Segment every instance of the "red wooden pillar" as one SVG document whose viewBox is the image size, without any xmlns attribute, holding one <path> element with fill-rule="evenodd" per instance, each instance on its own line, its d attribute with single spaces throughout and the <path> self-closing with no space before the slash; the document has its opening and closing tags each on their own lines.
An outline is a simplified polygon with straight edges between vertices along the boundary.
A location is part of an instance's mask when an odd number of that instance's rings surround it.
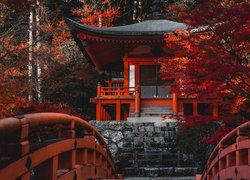
<svg viewBox="0 0 250 180">
<path fill-rule="evenodd" d="M 193 116 L 197 116 L 198 114 L 198 102 L 199 101 L 195 100 L 193 102 Z"/>
<path fill-rule="evenodd" d="M 129 64 L 127 58 L 128 57 L 124 57 L 123 59 L 124 67 L 124 86 L 126 89 L 129 85 Z"/>
<path fill-rule="evenodd" d="M 106 81 L 108 85 L 108 87 L 112 87 L 112 81 Z"/>
<path fill-rule="evenodd" d="M 102 104 L 101 107 L 101 121 L 104 121 L 105 119 L 105 110 Z"/>
<path fill-rule="evenodd" d="M 135 117 L 140 117 L 140 88 L 139 83 L 136 88 L 135 97 Z"/>
<path fill-rule="evenodd" d="M 213 104 L 213 116 L 214 118 L 218 118 L 218 103 L 216 102 L 214 103 Z"/>
<path fill-rule="evenodd" d="M 119 122 L 121 121 L 121 102 L 122 101 L 118 100 L 116 102 L 116 121 Z"/>
<path fill-rule="evenodd" d="M 96 120 L 99 121 L 101 120 L 101 100 L 98 100 L 98 102 L 96 106 Z M 98 82 L 97 89 L 97 97 L 101 97 L 101 86 L 100 82 Z"/>
<path fill-rule="evenodd" d="M 172 110 L 173 108 L 173 113 L 177 114 L 178 112 L 178 98 L 177 93 L 173 93 L 173 105 Z"/>
<path fill-rule="evenodd" d="M 100 82 L 98 82 L 97 89 L 97 97 L 101 97 L 101 86 Z"/>
<path fill-rule="evenodd" d="M 101 100 L 98 100 L 98 102 L 96 106 L 96 120 L 99 121 L 101 120 Z"/>
</svg>

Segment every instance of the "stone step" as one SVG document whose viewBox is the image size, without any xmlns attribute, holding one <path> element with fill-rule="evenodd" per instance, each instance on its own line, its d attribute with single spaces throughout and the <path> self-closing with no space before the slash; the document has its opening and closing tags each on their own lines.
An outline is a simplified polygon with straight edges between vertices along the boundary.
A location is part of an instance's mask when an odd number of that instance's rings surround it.
<svg viewBox="0 0 250 180">
<path fill-rule="evenodd" d="M 172 154 L 156 153 L 149 153 L 151 154 L 147 153 L 141 153 L 137 155 L 137 158 L 140 159 L 148 160 L 149 158 L 149 160 L 154 159 L 160 159 L 158 160 L 164 159 L 162 160 L 166 159 L 168 160 L 171 159 L 177 159 L 178 155 L 177 157 L 177 154 Z"/>
<path fill-rule="evenodd" d="M 197 178 L 194 176 L 182 176 L 178 177 L 172 176 L 170 177 L 126 177 L 123 179 L 128 180 L 194 180 Z"/>
<path fill-rule="evenodd" d="M 123 173 L 125 177 L 143 177 L 141 176 L 150 177 L 161 177 L 180 176 L 195 176 L 197 169 L 196 167 L 166 167 L 162 168 L 154 167 L 141 167 L 137 168 L 125 168 L 123 169 Z"/>
<path fill-rule="evenodd" d="M 170 167 L 177 166 L 178 164 L 178 160 L 176 159 L 166 159 L 164 160 L 160 158 L 157 158 L 153 159 L 142 159 L 134 160 L 130 163 L 134 162 L 136 165 L 136 167 L 155 167 L 159 168 L 164 167 Z"/>
<path fill-rule="evenodd" d="M 175 153 L 168 153 L 164 152 L 154 153 L 149 153 L 142 151 L 143 152 L 135 153 L 129 152 L 131 153 L 125 152 L 126 153 L 121 152 L 121 155 L 128 157 L 130 157 L 130 159 L 135 159 L 133 158 L 148 160 L 157 159 L 161 160 L 161 159 L 165 160 L 163 159 L 177 159 L 178 155 Z M 181 157 L 183 156 L 179 155 L 180 158 L 183 158 Z"/>
<path fill-rule="evenodd" d="M 130 122 L 124 121 L 120 123 L 112 122 L 97 122 L 93 123 L 101 132 L 101 133 L 105 139 L 114 158 L 117 170 L 120 173 L 124 173 L 125 176 L 140 177 L 138 176 L 147 177 L 188 176 L 192 176 L 196 173 L 191 173 L 195 170 L 184 168 L 185 167 L 195 166 L 192 160 L 192 156 L 183 154 L 177 148 L 175 141 L 178 129 L 176 121 L 163 121 L 158 117 L 153 116 L 151 117 L 142 117 L 134 119 Z"/>
<path fill-rule="evenodd" d="M 141 107 L 141 109 L 142 112 L 152 111 L 156 111 L 160 112 L 165 111 L 167 112 L 172 111 L 172 107 L 170 106 L 145 106 Z"/>
<path fill-rule="evenodd" d="M 176 120 L 175 119 L 171 119 L 167 118 L 164 119 L 160 116 L 146 116 L 144 117 L 128 117 L 127 120 L 129 122 L 137 123 L 152 122 L 176 122 Z"/>
<path fill-rule="evenodd" d="M 167 114 L 172 114 L 172 107 L 170 106 L 145 106 L 141 107 L 141 116 L 161 116 Z M 134 117 L 134 111 L 135 111 L 133 107 L 130 107 L 129 116 L 130 117 Z"/>
</svg>

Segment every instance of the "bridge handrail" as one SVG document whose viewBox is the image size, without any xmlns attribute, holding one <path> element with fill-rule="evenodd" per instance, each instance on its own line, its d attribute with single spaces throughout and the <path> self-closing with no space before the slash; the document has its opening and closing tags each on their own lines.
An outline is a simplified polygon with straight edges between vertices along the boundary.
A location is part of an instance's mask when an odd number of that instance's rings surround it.
<svg viewBox="0 0 250 180">
<path fill-rule="evenodd" d="M 205 169 L 201 177 L 201 179 L 206 179 L 206 178 L 211 170 L 214 166 L 220 159 L 220 153 L 225 149 L 230 146 L 232 146 L 236 147 L 236 148 L 231 150 L 232 152 L 237 150 L 237 148 L 237 144 L 241 141 L 247 139 L 243 137 L 244 135 L 243 131 L 247 129 L 250 129 L 250 121 L 249 121 L 247 122 L 246 122 L 229 132 L 228 134 L 224 136 L 216 146 L 212 152 L 209 158 L 205 167 Z M 228 153 L 223 156 L 225 157 Z M 250 149 L 250 145 L 248 148 Z M 250 156 L 249 154 L 248 156 Z M 249 137 L 248 138 L 249 140 Z"/>
<path fill-rule="evenodd" d="M 44 113 L 38 113 L 22 115 L 17 116 L 3 119 L 0 120 L 0 137 L 8 135 L 12 133 L 19 133 L 20 142 L 23 141 L 28 141 L 27 138 L 29 133 L 29 129 L 35 127 L 44 125 L 48 125 L 59 124 L 65 125 L 69 128 L 65 128 L 69 131 L 75 130 L 75 127 L 80 128 L 82 128 L 84 132 L 84 136 L 91 136 L 95 138 L 99 144 L 100 145 L 104 148 L 108 156 L 107 159 L 108 163 L 112 163 L 111 166 L 113 170 L 113 172 L 115 172 L 112 155 L 107 146 L 105 141 L 99 132 L 91 125 L 86 121 L 80 118 L 73 116 L 65 114 L 59 113 L 55 113 L 48 112 Z M 25 149 L 26 153 L 25 152 L 20 155 L 20 158 L 24 157 L 28 154 L 30 153 L 29 146 L 31 145 L 29 145 L 23 149 Z M 75 139 L 77 138 L 75 134 L 76 133 L 69 132 L 71 133 L 68 138 L 71 139 Z M 28 146 L 28 150 L 27 149 Z"/>
<path fill-rule="evenodd" d="M 25 121 L 29 124 L 30 127 L 40 126 L 39 125 L 60 124 L 70 124 L 71 121 L 73 121 L 79 126 L 89 131 L 92 131 L 93 135 L 96 137 L 100 144 L 104 145 L 106 144 L 100 133 L 92 126 L 84 120 L 74 116 L 66 115 L 68 114 L 56 113 L 52 113 L 49 112 L 45 113 L 40 113 L 28 114 L 21 116 L 12 117 L 3 119 L 0 120 L 0 136 L 4 135 L 9 134 L 18 130 L 20 130 L 20 126 L 21 124 L 20 119 L 17 118 L 27 119 L 26 120 L 21 123 L 26 123 L 24 122 Z"/>
</svg>

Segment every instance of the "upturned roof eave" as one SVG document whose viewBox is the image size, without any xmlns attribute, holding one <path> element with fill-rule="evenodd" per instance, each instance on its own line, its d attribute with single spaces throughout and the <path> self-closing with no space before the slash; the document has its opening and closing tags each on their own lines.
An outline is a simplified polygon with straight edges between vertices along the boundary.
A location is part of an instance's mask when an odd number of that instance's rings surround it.
<svg viewBox="0 0 250 180">
<path fill-rule="evenodd" d="M 88 26 L 78 22 L 70 18 L 66 17 L 65 18 L 69 24 L 72 30 L 74 30 L 78 32 L 82 32 L 87 34 L 90 35 L 99 37 L 114 38 L 128 39 L 137 38 L 145 38 L 150 39 L 159 38 L 163 38 L 167 32 L 168 33 L 173 32 L 173 30 L 165 31 L 121 31 L 113 31 L 112 28 L 100 28 Z M 185 28 L 181 28 L 179 29 L 183 29 Z"/>
</svg>

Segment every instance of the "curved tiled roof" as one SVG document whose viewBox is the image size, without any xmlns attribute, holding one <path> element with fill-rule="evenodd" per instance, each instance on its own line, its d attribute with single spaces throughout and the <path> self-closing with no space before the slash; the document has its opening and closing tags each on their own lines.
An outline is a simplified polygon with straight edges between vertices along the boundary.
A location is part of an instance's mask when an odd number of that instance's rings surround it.
<svg viewBox="0 0 250 180">
<path fill-rule="evenodd" d="M 185 24 L 168 20 L 149 20 L 142 22 L 134 24 L 122 26 L 113 27 L 105 28 L 94 27 L 85 25 L 74 20 L 66 17 L 66 19 L 70 24 L 72 26 L 78 30 L 85 32 L 89 34 L 103 36 L 115 36 L 120 37 L 137 36 L 135 37 L 144 36 L 161 36 L 168 32 L 172 32 L 176 30 L 185 29 L 187 29 L 187 26 Z"/>
</svg>

